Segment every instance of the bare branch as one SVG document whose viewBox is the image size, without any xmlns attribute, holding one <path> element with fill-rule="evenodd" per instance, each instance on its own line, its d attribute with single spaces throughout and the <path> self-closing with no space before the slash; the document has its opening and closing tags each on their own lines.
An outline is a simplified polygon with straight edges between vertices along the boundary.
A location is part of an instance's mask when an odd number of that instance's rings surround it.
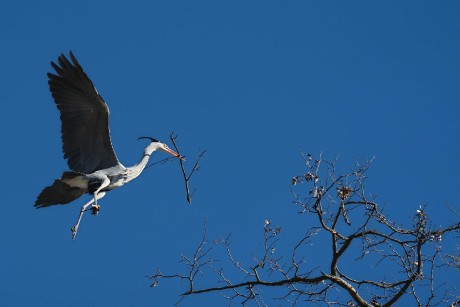
<svg viewBox="0 0 460 307">
<path fill-rule="evenodd" d="M 191 196 L 189 188 L 189 182 L 191 178 L 195 171 L 199 170 L 199 164 L 200 160 L 204 155 L 207 152 L 205 150 L 201 151 L 200 151 L 193 167 L 189 174 L 190 175 L 187 175 L 185 170 L 184 163 L 183 159 L 179 159 L 180 164 L 184 180 L 185 185 L 187 202 L 191 205 Z M 174 136 L 174 132 L 171 132 L 170 137 L 171 140 L 179 156 L 182 156 L 178 147 L 175 141 L 177 139 L 178 135 Z"/>
<path fill-rule="evenodd" d="M 435 276 L 441 266 L 460 270 L 460 253 L 446 249 L 446 238 L 460 234 L 460 223 L 434 228 L 425 207 L 414 210 L 414 215 L 407 226 L 403 227 L 388 217 L 377 203 L 375 195 L 368 194 L 366 187 L 366 175 L 372 160 L 358 163 L 349 171 L 340 174 L 336 162 L 322 161 L 322 157 L 315 159 L 310 155 L 302 155 L 306 166 L 306 173 L 292 177 L 291 193 L 298 212 L 305 215 L 309 222 L 304 233 L 289 250 L 281 249 L 278 244 L 282 238 L 281 227 L 273 225 L 271 221 L 265 220 L 263 227 L 263 245 L 259 253 L 252 257 L 253 264 L 245 264 L 236 258 L 231 249 L 229 236 L 217 240 L 227 259 L 214 258 L 214 247 L 206 248 L 206 234 L 192 257 L 181 256 L 188 273 L 167 275 L 157 274 L 151 277 L 157 281 L 161 279 L 177 279 L 187 281 L 188 287 L 181 293 L 181 299 L 189 295 L 215 292 L 222 293 L 230 302 L 237 301 L 243 305 L 253 302 L 260 306 L 266 306 L 267 302 L 262 296 L 261 288 L 277 288 L 280 295 L 270 299 L 285 301 L 293 305 L 304 303 L 346 306 L 392 306 L 408 295 L 419 306 L 435 306 L 453 302 L 452 306 L 459 303 L 460 293 L 448 292 L 453 287 Z M 319 255 L 327 255 L 320 266 L 308 266 L 308 256 L 319 253 L 310 247 L 316 240 L 327 241 L 327 248 Z M 366 277 L 352 269 L 355 265 L 369 268 Z M 200 282 L 205 278 L 208 286 L 212 275 L 218 284 L 204 287 Z M 384 272 L 373 274 L 373 268 L 385 266 Z M 231 266 L 222 266 L 223 260 Z M 350 264 L 349 256 L 356 260 Z M 190 178 L 183 173 L 186 181 Z"/>
</svg>

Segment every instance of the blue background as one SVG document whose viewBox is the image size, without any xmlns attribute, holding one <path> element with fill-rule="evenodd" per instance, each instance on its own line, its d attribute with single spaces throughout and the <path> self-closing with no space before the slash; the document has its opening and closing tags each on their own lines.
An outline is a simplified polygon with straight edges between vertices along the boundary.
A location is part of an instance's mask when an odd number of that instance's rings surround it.
<svg viewBox="0 0 460 307">
<path fill-rule="evenodd" d="M 191 254 L 200 241 L 206 216 L 210 241 L 231 231 L 235 256 L 248 259 L 262 249 L 262 228 L 265 218 L 283 227 L 283 242 L 289 247 L 302 237 L 305 228 L 291 203 L 290 179 L 304 171 L 301 151 L 333 159 L 339 155 L 339 164 L 346 170 L 357 160 L 376 157 L 370 172 L 369 191 L 377 195 L 391 217 L 407 224 L 420 205 L 428 204 L 427 211 L 436 225 L 459 221 L 449 210 L 450 205 L 460 211 L 458 202 L 460 83 L 460 2 L 388 1 L 383 2 L 303 1 L 160 1 L 99 2 L 93 1 L 16 1 L 3 4 L 0 13 L 0 115 L 2 175 L 0 201 L 0 301 L 1 305 L 104 306 L 170 305 L 177 301 L 180 284 L 162 282 L 153 290 L 145 276 L 154 273 L 157 267 L 168 273 L 182 270 L 178 263 L 181 253 Z M 197 189 L 191 205 L 186 204 L 183 183 L 178 164 L 172 163 L 150 168 L 131 184 L 112 192 L 102 200 L 100 216 L 86 215 L 76 240 L 71 240 L 70 229 L 88 196 L 65 206 L 36 210 L 32 206 L 39 192 L 67 169 L 61 150 L 59 114 L 48 90 L 46 72 L 51 71 L 50 62 L 71 49 L 110 107 L 112 141 L 120 161 L 127 166 L 137 163 L 145 144 L 135 139 L 146 134 L 169 143 L 169 133 L 173 130 L 179 134 L 178 142 L 190 167 L 199 148 L 208 150 L 200 170 L 190 184 Z M 201 296 L 184 300 L 184 305 L 227 304 L 219 295 Z M 316 247 L 307 254 L 312 258 L 324 257 L 328 252 Z M 443 274 L 444 280 L 454 283 L 458 274 Z M 159 152 L 155 160 L 166 157 Z"/>
</svg>

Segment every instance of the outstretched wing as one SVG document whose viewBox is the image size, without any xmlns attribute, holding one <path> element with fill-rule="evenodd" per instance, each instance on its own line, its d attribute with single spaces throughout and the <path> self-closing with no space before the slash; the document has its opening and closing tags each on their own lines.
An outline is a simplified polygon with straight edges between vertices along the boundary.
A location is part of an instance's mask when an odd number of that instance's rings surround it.
<svg viewBox="0 0 460 307">
<path fill-rule="evenodd" d="M 119 164 L 118 160 L 112 146 L 109 131 L 109 109 L 70 50 L 70 57 L 72 64 L 62 53 L 58 60 L 59 65 L 50 62 L 57 74 L 48 73 L 50 89 L 55 102 L 60 112 L 62 125 L 61 130 L 64 156 L 71 170 L 82 173 L 87 174 Z"/>
</svg>

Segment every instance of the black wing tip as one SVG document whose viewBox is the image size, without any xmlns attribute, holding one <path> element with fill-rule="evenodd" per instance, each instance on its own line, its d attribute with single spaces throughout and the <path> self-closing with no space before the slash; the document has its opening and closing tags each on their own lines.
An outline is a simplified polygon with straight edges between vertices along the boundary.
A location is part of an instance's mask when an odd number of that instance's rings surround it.
<svg viewBox="0 0 460 307">
<path fill-rule="evenodd" d="M 69 56 L 71 59 L 76 61 L 76 58 L 72 50 L 70 48 L 69 52 Z M 67 57 L 65 53 L 61 53 L 58 57 L 58 59 L 66 59 L 67 61 Z"/>
<path fill-rule="evenodd" d="M 46 205 L 40 200 L 40 196 L 38 197 L 37 198 L 34 204 L 34 208 L 36 209 L 40 209 L 46 207 Z"/>
<path fill-rule="evenodd" d="M 34 204 L 34 208 L 37 209 L 45 208 L 45 207 L 49 206 L 43 196 L 42 192 L 37 198 Z"/>
<path fill-rule="evenodd" d="M 75 57 L 73 52 L 70 48 L 69 50 L 69 56 L 70 58 Z M 66 54 L 65 53 L 61 53 L 60 56 L 61 57 L 62 57 L 66 58 Z"/>
<path fill-rule="evenodd" d="M 58 75 L 61 75 L 62 73 L 62 68 L 58 66 L 55 62 L 51 61 L 51 65 L 52 67 Z M 47 77 L 50 77 L 50 73 L 46 74 L 49 76 Z"/>
<path fill-rule="evenodd" d="M 71 49 L 70 51 L 69 49 L 69 55 L 72 60 L 74 60 L 74 58 L 76 62 L 76 59 Z"/>
<path fill-rule="evenodd" d="M 57 63 L 53 61 L 50 62 L 50 63 L 52 67 L 56 72 L 59 76 L 62 76 L 64 70 L 73 69 L 75 69 L 83 71 L 74 54 L 71 49 L 69 52 L 70 62 L 67 56 L 63 53 L 60 54 L 57 59 Z M 50 75 L 53 76 L 51 75 L 57 76 L 49 73 L 47 74 L 50 79 L 51 79 Z"/>
<path fill-rule="evenodd" d="M 77 60 L 72 51 L 73 50 L 69 50 L 69 56 L 71 60 L 72 61 L 74 66 L 78 68 L 81 68 Z"/>
</svg>

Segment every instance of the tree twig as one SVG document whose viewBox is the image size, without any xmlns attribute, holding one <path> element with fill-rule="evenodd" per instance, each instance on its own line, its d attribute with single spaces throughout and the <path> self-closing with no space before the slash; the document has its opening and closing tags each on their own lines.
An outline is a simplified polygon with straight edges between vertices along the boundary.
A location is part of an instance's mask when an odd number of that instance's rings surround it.
<svg viewBox="0 0 460 307">
<path fill-rule="evenodd" d="M 189 182 L 191 178 L 195 171 L 199 170 L 199 162 L 201 158 L 202 158 L 206 151 L 204 150 L 199 152 L 197 159 L 189 175 L 187 175 L 185 169 L 184 165 L 184 161 L 183 159 L 179 159 L 180 164 L 184 180 L 186 192 L 187 201 L 190 205 L 191 203 L 191 196 L 189 188 Z M 178 136 L 177 133 L 174 137 L 174 131 L 170 133 L 170 138 L 179 156 L 182 156 L 178 147 L 175 141 Z"/>
<path fill-rule="evenodd" d="M 300 213 L 308 216 L 309 220 L 306 232 L 288 252 L 284 246 L 279 244 L 281 227 L 274 228 L 268 219 L 264 224 L 264 241 L 260 256 L 252 255 L 253 265 L 240 261 L 232 252 L 230 246 L 230 236 L 216 240 L 216 245 L 222 243 L 230 268 L 221 265 L 223 259 L 213 259 L 214 248 L 204 249 L 206 234 L 192 257 L 182 256 L 187 273 L 165 275 L 157 274 L 152 277 L 156 282 L 160 279 L 179 279 L 188 281 L 188 285 L 180 294 L 181 300 L 186 296 L 205 293 L 218 292 L 231 302 L 237 301 L 245 306 L 251 301 L 260 306 L 268 305 L 261 295 L 264 288 L 276 287 L 281 296 L 271 299 L 288 301 L 293 306 L 297 302 L 317 304 L 347 306 L 391 306 L 400 301 L 403 296 L 411 296 L 419 306 L 437 306 L 449 301 L 454 302 L 452 306 L 459 303 L 459 295 L 448 293 L 449 284 L 435 279 L 435 270 L 444 265 L 437 260 L 442 260 L 455 269 L 460 268 L 460 257 L 450 254 L 446 246 L 446 237 L 460 235 L 460 222 L 433 228 L 425 208 L 415 209 L 411 226 L 401 226 L 389 218 L 375 201 L 375 195 L 365 193 L 365 180 L 371 161 L 359 163 L 348 173 L 339 174 L 334 163 L 313 159 L 311 155 L 303 156 L 307 167 L 306 173 L 292 177 L 292 184 L 299 192 L 290 189 L 294 197 L 293 203 L 302 209 Z M 362 253 L 356 260 L 359 266 L 375 267 L 379 265 L 389 266 L 390 271 L 368 278 L 356 273 L 344 254 L 352 254 L 357 251 Z M 330 255 L 320 266 L 308 267 L 309 258 L 319 254 L 325 255 L 329 251 Z M 316 240 L 328 240 L 328 248 L 320 252 L 310 247 Z M 198 159 L 189 177 L 182 168 L 186 183 L 198 164 Z M 209 271 L 217 274 L 217 278 L 208 275 Z M 290 256 L 286 261 L 285 256 Z"/>
</svg>

